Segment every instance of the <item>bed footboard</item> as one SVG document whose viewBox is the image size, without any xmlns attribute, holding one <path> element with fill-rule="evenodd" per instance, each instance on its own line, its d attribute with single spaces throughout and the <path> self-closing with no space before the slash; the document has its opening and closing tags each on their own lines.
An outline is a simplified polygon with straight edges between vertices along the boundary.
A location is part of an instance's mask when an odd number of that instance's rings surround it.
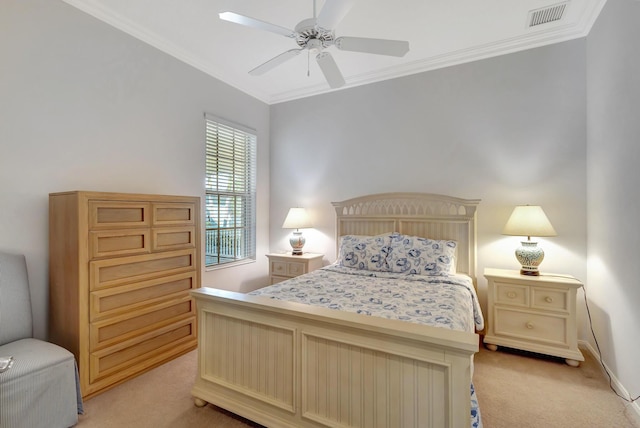
<svg viewBox="0 0 640 428">
<path fill-rule="evenodd" d="M 269 427 L 469 427 L 470 412 L 471 358 L 478 349 L 478 335 L 287 302 L 208 288 L 191 291 L 196 301 L 198 318 L 198 372 L 192 392 L 197 405 L 212 404 Z"/>
</svg>

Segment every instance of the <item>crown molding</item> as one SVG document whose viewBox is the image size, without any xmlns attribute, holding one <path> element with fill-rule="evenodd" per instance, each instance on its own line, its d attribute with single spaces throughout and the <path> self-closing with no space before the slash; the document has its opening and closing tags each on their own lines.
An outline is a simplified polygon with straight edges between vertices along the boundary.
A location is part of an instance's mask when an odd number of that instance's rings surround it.
<svg viewBox="0 0 640 428">
<path fill-rule="evenodd" d="M 353 76 L 345 77 L 346 85 L 339 89 L 328 91 L 325 85 L 316 85 L 276 94 L 269 98 L 269 104 L 275 104 L 279 103 L 378 82 L 448 67 L 461 64 L 499 56 L 553 44 L 585 37 L 587 36 L 607 0 L 603 0 L 585 13 L 582 20 L 572 25 L 552 26 L 520 36 L 501 40 L 497 42 L 480 45 L 400 65 Z"/>
</svg>

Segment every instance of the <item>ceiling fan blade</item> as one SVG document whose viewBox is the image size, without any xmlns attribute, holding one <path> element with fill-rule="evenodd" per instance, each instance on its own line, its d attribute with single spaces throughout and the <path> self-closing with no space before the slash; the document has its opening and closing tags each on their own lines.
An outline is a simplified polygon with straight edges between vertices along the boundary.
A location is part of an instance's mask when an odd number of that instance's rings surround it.
<svg viewBox="0 0 640 428">
<path fill-rule="evenodd" d="M 242 15 L 232 12 L 227 11 L 219 13 L 219 18 L 223 20 L 246 26 L 262 30 L 271 32 L 292 38 L 296 37 L 296 33 L 294 31 L 263 21 Z"/>
<path fill-rule="evenodd" d="M 281 54 L 260 65 L 249 71 L 249 74 L 255 76 L 261 75 L 271 70 L 281 64 L 298 55 L 303 49 L 292 49 Z"/>
<path fill-rule="evenodd" d="M 402 57 L 409 51 L 409 42 L 407 41 L 380 39 L 353 37 L 339 37 L 334 42 L 335 46 L 340 50 L 361 52 L 375 54 Z"/>
<path fill-rule="evenodd" d="M 332 30 L 339 24 L 349 11 L 355 2 L 355 0 L 326 0 L 324 5 L 317 18 L 317 25 L 328 30 Z"/>
<path fill-rule="evenodd" d="M 321 52 L 316 56 L 316 60 L 328 83 L 331 88 L 337 88 L 342 87 L 346 83 L 343 77 L 341 72 L 332 56 L 327 52 Z"/>
</svg>

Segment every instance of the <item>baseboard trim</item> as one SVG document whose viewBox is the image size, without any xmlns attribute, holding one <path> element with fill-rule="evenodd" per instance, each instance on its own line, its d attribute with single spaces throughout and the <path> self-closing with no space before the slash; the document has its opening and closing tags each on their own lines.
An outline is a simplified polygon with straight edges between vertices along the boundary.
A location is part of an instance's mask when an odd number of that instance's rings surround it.
<svg viewBox="0 0 640 428">
<path fill-rule="evenodd" d="M 601 366 L 599 363 L 602 373 L 606 376 L 610 375 L 612 387 L 623 397 L 629 400 L 633 399 L 628 391 L 617 378 L 603 360 Z M 600 358 L 599 354 L 595 348 L 589 342 L 585 340 L 579 340 L 578 343 L 580 348 L 588 350 L 595 359 L 600 363 Z M 640 422 L 640 404 L 637 400 L 636 402 L 628 403 L 630 408 L 631 407 L 635 412 Z"/>
</svg>

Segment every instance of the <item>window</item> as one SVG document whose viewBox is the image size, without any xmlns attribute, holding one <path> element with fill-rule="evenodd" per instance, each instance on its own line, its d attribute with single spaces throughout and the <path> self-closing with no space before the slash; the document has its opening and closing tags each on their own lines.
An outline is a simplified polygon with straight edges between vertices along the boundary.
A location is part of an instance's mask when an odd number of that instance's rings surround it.
<svg viewBox="0 0 640 428">
<path fill-rule="evenodd" d="M 207 267 L 216 266 L 246 260 L 255 260 L 256 248 L 255 238 L 256 184 L 256 136 L 249 130 L 213 117 L 206 115 L 206 184 L 205 219 L 206 223 L 205 242 L 205 263 Z"/>
</svg>

